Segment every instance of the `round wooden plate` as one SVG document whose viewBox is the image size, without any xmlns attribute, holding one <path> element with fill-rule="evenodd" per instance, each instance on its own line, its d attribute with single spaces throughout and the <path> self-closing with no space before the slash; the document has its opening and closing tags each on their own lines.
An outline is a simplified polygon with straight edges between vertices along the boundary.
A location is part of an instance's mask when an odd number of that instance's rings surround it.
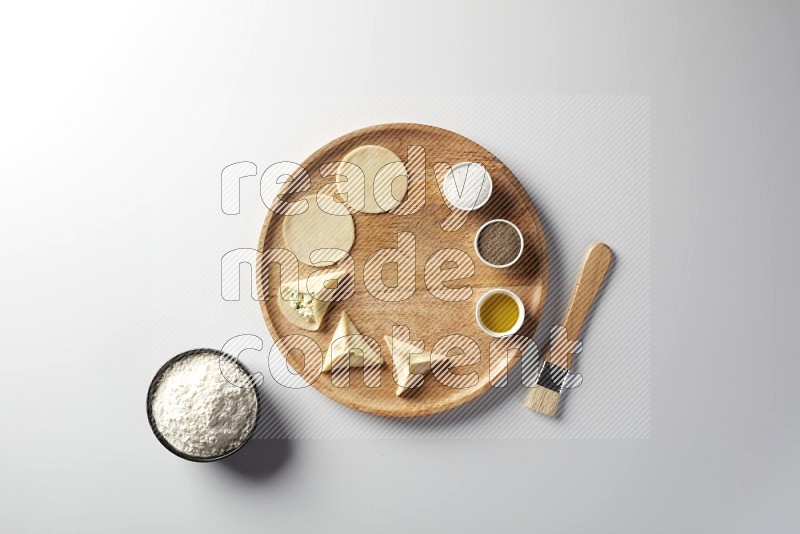
<svg viewBox="0 0 800 534">
<path fill-rule="evenodd" d="M 489 346 L 495 339 L 484 333 L 476 323 L 475 304 L 487 290 L 498 287 L 511 289 L 519 295 L 525 306 L 525 322 L 518 334 L 532 337 L 543 310 L 547 287 L 547 250 L 544 231 L 531 199 L 511 171 L 491 153 L 473 141 L 447 130 L 426 125 L 397 123 L 372 126 L 346 134 L 319 149 L 301 164 L 311 178 L 311 188 L 303 192 L 287 193 L 288 182 L 281 190 L 282 199 L 288 202 L 316 192 L 336 178 L 322 176 L 319 169 L 327 163 L 340 161 L 351 149 L 368 144 L 384 146 L 400 156 L 411 175 L 416 168 L 419 181 L 425 172 L 424 208 L 412 214 L 353 214 L 357 238 L 350 253 L 355 263 L 355 292 L 349 299 L 332 303 L 318 331 L 305 331 L 291 325 L 278 308 L 279 268 L 266 262 L 260 254 L 258 286 L 262 311 L 271 336 L 276 340 L 299 334 L 314 340 L 323 353 L 327 350 L 342 311 L 346 311 L 361 334 L 372 337 L 379 344 L 385 365 L 380 369 L 380 387 L 365 386 L 363 369 L 351 368 L 348 387 L 335 386 L 330 373 L 320 373 L 321 362 L 318 358 L 294 348 L 283 353 L 292 368 L 322 393 L 345 406 L 381 416 L 410 417 L 433 414 L 457 407 L 484 393 L 498 381 L 498 370 L 494 368 L 490 377 Z M 393 325 L 408 326 L 412 341 L 423 341 L 428 352 L 439 339 L 452 334 L 467 336 L 476 341 L 481 351 L 479 363 L 454 369 L 455 374 L 478 373 L 477 384 L 467 388 L 455 388 L 442 384 L 431 374 L 426 375 L 424 384 L 407 396 L 397 397 L 392 371 L 392 358 L 383 336 L 391 335 Z M 414 233 L 416 260 L 415 278 L 416 290 L 409 299 L 399 302 L 383 302 L 369 293 L 364 284 L 364 264 L 377 250 L 398 247 L 398 233 Z M 457 229 L 448 232 L 441 226 L 453 212 L 443 198 L 436 179 L 443 180 L 447 167 L 465 161 L 478 162 L 485 166 L 493 181 L 493 194 L 485 206 L 470 213 Z M 522 231 L 525 245 L 522 257 L 511 267 L 503 269 L 490 268 L 478 258 L 473 243 L 476 231 L 485 221 L 501 217 L 514 222 Z M 471 287 L 471 297 L 459 302 L 442 301 L 433 295 L 425 284 L 425 264 L 432 254 L 442 249 L 458 249 L 468 254 L 474 264 L 474 276 L 447 283 L 448 288 Z M 270 211 L 266 217 L 259 240 L 259 251 L 284 248 L 282 229 L 284 216 Z M 382 279 L 389 286 L 397 283 L 397 269 L 385 268 Z M 518 363 L 521 353 L 512 350 L 507 369 Z M 316 268 L 300 264 L 300 275 L 303 279 Z M 459 224 L 451 219 L 445 225 L 449 231 Z M 424 150 L 424 172 L 420 158 L 420 150 Z M 456 348 L 451 351 L 454 356 L 463 351 Z"/>
</svg>

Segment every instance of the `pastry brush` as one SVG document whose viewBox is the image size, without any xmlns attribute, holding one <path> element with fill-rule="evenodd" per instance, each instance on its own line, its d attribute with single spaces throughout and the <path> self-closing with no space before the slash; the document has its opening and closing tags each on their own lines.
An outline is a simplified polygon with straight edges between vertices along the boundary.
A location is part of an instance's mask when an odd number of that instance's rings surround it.
<svg viewBox="0 0 800 534">
<path fill-rule="evenodd" d="M 610 248 L 602 243 L 596 243 L 590 247 L 585 259 L 568 309 L 558 338 L 551 340 L 551 345 L 548 352 L 545 356 L 541 371 L 536 384 L 529 393 L 525 403 L 528 408 L 550 416 L 555 415 L 567 373 L 572 368 L 573 352 L 573 344 L 569 341 L 577 339 L 592 304 L 608 271 L 612 256 Z"/>
</svg>

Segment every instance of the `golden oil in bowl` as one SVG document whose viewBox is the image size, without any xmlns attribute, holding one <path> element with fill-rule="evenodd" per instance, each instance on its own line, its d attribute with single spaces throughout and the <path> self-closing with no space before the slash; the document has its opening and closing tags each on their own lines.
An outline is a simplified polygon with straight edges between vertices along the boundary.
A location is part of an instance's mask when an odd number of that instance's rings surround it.
<svg viewBox="0 0 800 534">
<path fill-rule="evenodd" d="M 524 308 L 520 299 L 515 293 L 504 289 L 492 289 L 482 296 L 476 307 L 476 316 L 479 326 L 488 334 L 494 337 L 502 337 L 514 334 L 521 327 L 524 317 Z"/>
</svg>

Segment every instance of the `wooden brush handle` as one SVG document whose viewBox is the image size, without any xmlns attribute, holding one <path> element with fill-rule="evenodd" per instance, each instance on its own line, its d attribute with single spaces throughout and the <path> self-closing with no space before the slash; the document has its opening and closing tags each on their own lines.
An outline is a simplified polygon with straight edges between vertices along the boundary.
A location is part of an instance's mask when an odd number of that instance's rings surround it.
<svg viewBox="0 0 800 534">
<path fill-rule="evenodd" d="M 565 369 L 570 369 L 572 365 L 572 342 L 576 341 L 579 335 L 592 304 L 608 271 L 611 262 L 612 254 L 610 248 L 602 243 L 595 243 L 590 248 L 585 259 L 568 309 L 563 324 L 566 330 L 566 339 L 562 338 L 552 340 L 550 352 L 545 356 L 545 360 Z"/>
</svg>

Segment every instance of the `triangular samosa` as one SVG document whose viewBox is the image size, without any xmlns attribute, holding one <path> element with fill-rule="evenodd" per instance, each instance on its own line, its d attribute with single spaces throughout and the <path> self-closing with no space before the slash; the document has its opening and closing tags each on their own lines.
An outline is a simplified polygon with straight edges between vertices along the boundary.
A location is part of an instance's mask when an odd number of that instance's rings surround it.
<svg viewBox="0 0 800 534">
<path fill-rule="evenodd" d="M 418 348 L 406 342 L 387 336 L 383 337 L 389 347 L 395 368 L 395 379 L 398 384 L 396 395 L 401 396 L 411 391 L 423 381 L 423 375 L 431 371 L 432 367 L 440 364 L 448 359 L 446 355 L 432 353 L 428 351 L 420 352 Z"/>
<path fill-rule="evenodd" d="M 280 309 L 289 322 L 295 326 L 306 330 L 315 331 L 319 329 L 323 319 L 333 297 L 347 272 L 346 270 L 330 270 L 309 278 L 299 280 L 299 293 L 297 292 L 298 286 L 298 280 L 282 285 L 278 299 Z M 325 287 L 326 282 L 334 282 L 338 283 L 335 288 Z"/>
<path fill-rule="evenodd" d="M 321 372 L 326 372 L 339 367 L 362 367 L 379 366 L 383 364 L 383 360 L 375 349 L 367 343 L 367 338 L 362 336 L 347 314 L 343 311 L 336 329 L 332 337 L 323 365 Z"/>
</svg>

